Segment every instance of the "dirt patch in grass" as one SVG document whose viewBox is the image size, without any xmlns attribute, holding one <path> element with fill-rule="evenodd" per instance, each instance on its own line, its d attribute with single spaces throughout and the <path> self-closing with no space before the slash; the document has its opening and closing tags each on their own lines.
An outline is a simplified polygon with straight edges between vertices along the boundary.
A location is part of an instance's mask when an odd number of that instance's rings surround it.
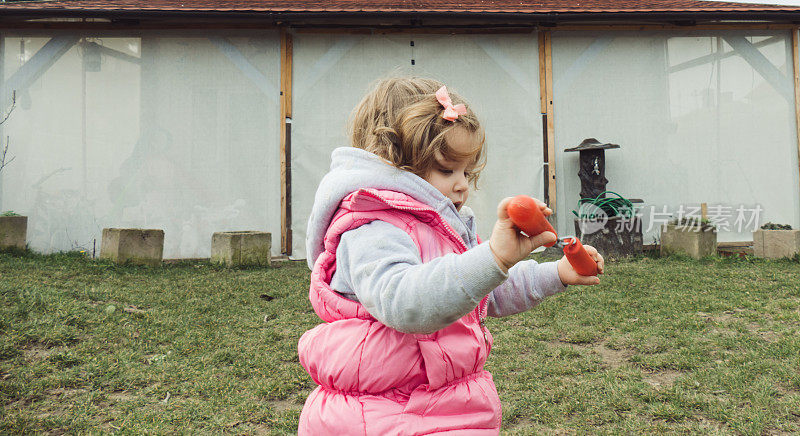
<svg viewBox="0 0 800 436">
<path fill-rule="evenodd" d="M 109 393 L 107 397 L 111 401 L 115 403 L 121 402 L 130 401 L 137 397 L 126 390 L 124 391 L 117 391 Z"/>
<path fill-rule="evenodd" d="M 272 434 L 270 426 L 269 426 L 265 424 L 258 424 L 251 427 L 253 434 L 258 435 L 267 435 Z"/>
<path fill-rule="evenodd" d="M 633 354 L 632 350 L 624 349 L 619 350 L 606 347 L 604 342 L 600 343 L 592 348 L 601 358 L 606 366 L 613 369 L 621 367 L 628 363 L 630 358 Z"/>
<path fill-rule="evenodd" d="M 740 318 L 735 317 L 733 311 L 726 311 L 719 314 L 712 314 L 704 312 L 696 312 L 696 315 L 700 318 L 708 322 L 713 322 L 717 324 L 726 324 L 739 319 Z"/>
<path fill-rule="evenodd" d="M 22 351 L 23 356 L 26 361 L 31 362 L 35 362 L 47 359 L 48 357 L 60 350 L 56 347 L 49 347 L 42 343 L 38 342 L 34 342 L 25 346 Z"/>
<path fill-rule="evenodd" d="M 800 394 L 800 391 L 791 386 L 787 386 L 782 384 L 780 384 L 776 386 L 776 390 L 783 396 L 790 395 L 795 395 Z M 799 418 L 800 418 L 800 412 L 799 410 L 795 416 Z"/>
<path fill-rule="evenodd" d="M 774 343 L 780 340 L 781 336 L 775 332 L 770 330 L 761 330 L 761 326 L 757 323 L 751 322 L 745 325 L 747 331 L 757 336 L 763 340 L 767 342 Z"/>
<path fill-rule="evenodd" d="M 110 420 L 106 420 L 106 421 L 101 424 L 100 424 L 99 428 L 105 433 L 112 433 L 118 431 L 120 431 L 122 428 L 113 424 L 116 421 Z"/>
<path fill-rule="evenodd" d="M 74 398 L 83 393 L 88 391 L 85 389 L 57 388 L 46 390 L 44 396 L 33 397 L 12 404 L 13 407 L 20 407 L 27 410 L 36 411 L 32 416 L 39 422 L 69 415 L 72 407 Z M 56 428 L 45 434 L 64 434 L 67 430 Z"/>
<path fill-rule="evenodd" d="M 718 434 L 722 434 L 726 433 L 730 431 L 725 424 L 719 421 L 711 419 L 707 417 L 703 416 L 694 416 L 691 420 L 697 423 L 698 429 L 705 433 Z"/>
<path fill-rule="evenodd" d="M 605 367 L 613 369 L 619 368 L 629 363 L 629 358 L 633 355 L 633 351 L 628 349 L 616 349 L 605 346 L 609 342 L 605 340 L 597 343 L 579 344 L 556 340 L 548 343 L 551 345 L 565 347 L 580 351 L 581 350 L 591 352 L 598 355 L 601 359 Z"/>
<path fill-rule="evenodd" d="M 714 315 L 702 312 L 697 312 L 698 316 L 708 322 L 712 322 L 719 327 L 711 328 L 711 332 L 717 334 L 725 336 L 735 335 L 736 331 L 726 327 L 730 324 L 740 322 L 744 324 L 746 330 L 750 333 L 769 343 L 777 343 L 782 338 L 779 334 L 771 330 L 764 330 L 761 324 L 754 322 L 749 322 L 745 319 L 735 315 L 746 311 L 738 308 L 732 311 L 726 311 L 718 315 Z M 767 318 L 762 315 L 762 318 Z"/>
<path fill-rule="evenodd" d="M 630 357 L 634 354 L 632 350 L 626 349 L 614 349 L 606 346 L 607 341 L 603 341 L 595 344 L 575 344 L 559 341 L 550 342 L 551 345 L 568 347 L 577 350 L 589 351 L 598 355 L 601 359 L 605 367 L 611 369 L 616 369 L 630 364 Z M 666 371 L 648 372 L 642 371 L 644 381 L 657 389 L 669 389 L 674 383 L 683 373 L 675 370 L 664 370 Z"/>
<path fill-rule="evenodd" d="M 644 381 L 657 389 L 669 389 L 682 374 L 680 371 L 671 370 L 667 370 L 663 371 L 648 373 L 644 373 L 643 378 Z"/>
<path fill-rule="evenodd" d="M 553 340 L 555 341 L 550 341 L 546 344 L 554 349 L 557 349 L 561 356 L 567 356 L 570 358 L 574 358 L 580 356 L 582 356 L 591 349 L 591 344 L 574 343 L 566 342 L 559 340 Z"/>
<path fill-rule="evenodd" d="M 269 401 L 270 406 L 277 412 L 280 412 L 288 410 L 302 410 L 302 405 L 299 406 L 293 402 L 289 400 L 276 400 L 274 401 Z"/>
<path fill-rule="evenodd" d="M 528 428 L 532 427 L 533 423 L 528 417 L 524 416 L 520 416 L 512 421 L 514 422 L 509 424 L 507 420 L 504 419 L 504 422 L 507 423 L 507 430 L 513 430 L 523 428 Z"/>
<path fill-rule="evenodd" d="M 725 328 L 717 328 L 715 327 L 710 330 L 711 333 L 718 336 L 730 338 L 735 336 L 736 332 L 732 330 Z"/>
<path fill-rule="evenodd" d="M 138 307 L 134 305 L 129 305 L 124 307 L 123 306 L 123 311 L 127 313 L 136 314 L 144 314 L 148 313 L 148 310 L 143 308 Z"/>
</svg>

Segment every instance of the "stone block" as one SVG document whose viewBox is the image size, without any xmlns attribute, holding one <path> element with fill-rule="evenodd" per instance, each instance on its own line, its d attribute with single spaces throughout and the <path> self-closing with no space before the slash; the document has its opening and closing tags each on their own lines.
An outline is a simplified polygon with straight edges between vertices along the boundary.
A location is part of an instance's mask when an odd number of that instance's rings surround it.
<svg viewBox="0 0 800 436">
<path fill-rule="evenodd" d="M 612 217 L 606 219 L 598 220 L 574 219 L 574 224 L 576 235 L 583 245 L 590 245 L 598 250 L 605 259 L 614 259 L 643 254 L 643 239 L 641 227 L 641 221 L 639 217 L 628 218 L 618 217 Z"/>
<path fill-rule="evenodd" d="M 682 253 L 697 259 L 707 256 L 716 254 L 717 250 L 717 233 L 715 228 L 707 226 L 703 227 L 697 226 L 678 226 L 674 224 L 668 224 L 662 227 L 661 234 L 661 244 L 660 251 L 662 255 L 673 253 Z"/>
<path fill-rule="evenodd" d="M 164 242 L 164 231 L 159 229 L 135 229 L 103 228 L 101 247 L 99 258 L 112 260 L 114 262 L 122 264 L 126 263 L 153 266 L 159 266 L 162 261 Z"/>
<path fill-rule="evenodd" d="M 768 230 L 760 229 L 753 233 L 753 240 L 754 244 L 753 248 L 755 257 L 770 258 L 775 258 L 792 257 L 800 251 L 800 230 Z"/>
<path fill-rule="evenodd" d="M 256 231 L 234 231 L 230 232 L 215 232 L 212 236 L 211 263 L 221 264 L 230 267 L 253 266 L 269 266 L 271 261 L 271 233 Z"/>
<path fill-rule="evenodd" d="M 26 249 L 27 225 L 27 216 L 0 216 L 0 249 L 10 249 L 8 248 L 22 249 Z"/>
</svg>

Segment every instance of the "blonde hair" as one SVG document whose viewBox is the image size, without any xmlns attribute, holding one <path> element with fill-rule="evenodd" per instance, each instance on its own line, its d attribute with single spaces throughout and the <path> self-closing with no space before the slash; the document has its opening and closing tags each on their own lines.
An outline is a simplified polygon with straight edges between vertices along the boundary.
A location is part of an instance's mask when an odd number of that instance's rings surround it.
<svg viewBox="0 0 800 436">
<path fill-rule="evenodd" d="M 480 172 L 485 165 L 484 132 L 476 116 L 468 104 L 457 94 L 448 90 L 453 104 L 465 104 L 468 113 L 459 116 L 454 122 L 442 118 L 444 107 L 436 100 L 435 92 L 444 85 L 434 79 L 401 77 L 378 80 L 351 113 L 349 128 L 349 134 L 352 146 L 363 149 L 379 156 L 398 168 L 409 171 L 423 178 L 436 164 L 437 152 L 447 160 L 471 159 L 469 180 L 475 187 Z M 474 149 L 465 154 L 456 152 L 448 145 L 445 137 L 450 132 L 461 127 L 474 136 L 476 143 Z"/>
</svg>

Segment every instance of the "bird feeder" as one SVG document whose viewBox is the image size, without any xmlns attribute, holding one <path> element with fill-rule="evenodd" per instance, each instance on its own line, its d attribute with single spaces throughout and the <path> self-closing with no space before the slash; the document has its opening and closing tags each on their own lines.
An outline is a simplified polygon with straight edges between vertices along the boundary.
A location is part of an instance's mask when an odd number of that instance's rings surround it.
<svg viewBox="0 0 800 436">
<path fill-rule="evenodd" d="M 574 212 L 577 216 L 575 220 L 575 230 L 582 243 L 595 246 L 606 258 L 617 258 L 643 253 L 643 240 L 641 228 L 641 220 L 636 216 L 632 203 L 641 203 L 642 199 L 606 198 L 608 180 L 605 176 L 605 150 L 620 148 L 618 144 L 602 143 L 593 137 L 582 141 L 578 146 L 564 150 L 566 152 L 579 152 L 579 170 L 578 174 L 581 184 L 579 207 L 581 213 Z M 590 208 L 592 213 L 583 212 Z"/>
<path fill-rule="evenodd" d="M 579 152 L 579 161 L 580 167 L 578 175 L 581 182 L 581 190 L 580 194 L 581 198 L 596 198 L 599 196 L 605 197 L 604 193 L 608 181 L 605 177 L 605 161 L 604 150 L 609 149 L 621 148 L 619 145 L 608 143 L 604 144 L 593 138 L 589 138 L 582 141 L 578 146 L 563 150 L 566 152 Z"/>
</svg>

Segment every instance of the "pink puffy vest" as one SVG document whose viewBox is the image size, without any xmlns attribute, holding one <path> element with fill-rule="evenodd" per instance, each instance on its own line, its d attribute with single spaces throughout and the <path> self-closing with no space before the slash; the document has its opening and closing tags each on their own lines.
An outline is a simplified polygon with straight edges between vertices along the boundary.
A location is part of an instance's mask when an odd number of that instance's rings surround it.
<svg viewBox="0 0 800 436">
<path fill-rule="evenodd" d="M 326 322 L 308 331 L 300 338 L 298 346 L 300 362 L 319 386 L 307 398 L 300 417 L 298 433 L 302 435 L 417 435 L 437 433 L 457 435 L 497 435 L 501 424 L 501 404 L 490 373 L 483 368 L 492 344 L 492 336 L 484 326 L 487 302 L 486 298 L 471 312 L 447 327 L 430 335 L 402 333 L 384 325 L 371 316 L 361 304 L 344 298 L 332 290 L 329 285 L 336 267 L 336 249 L 342 233 L 375 220 L 388 222 L 406 231 L 419 248 L 422 261 L 426 262 L 448 253 L 463 253 L 467 248 L 457 232 L 434 210 L 406 195 L 391 191 L 364 189 L 350 194 L 343 200 L 326 233 L 323 252 L 315 262 L 311 277 L 310 299 L 315 312 Z"/>
</svg>

